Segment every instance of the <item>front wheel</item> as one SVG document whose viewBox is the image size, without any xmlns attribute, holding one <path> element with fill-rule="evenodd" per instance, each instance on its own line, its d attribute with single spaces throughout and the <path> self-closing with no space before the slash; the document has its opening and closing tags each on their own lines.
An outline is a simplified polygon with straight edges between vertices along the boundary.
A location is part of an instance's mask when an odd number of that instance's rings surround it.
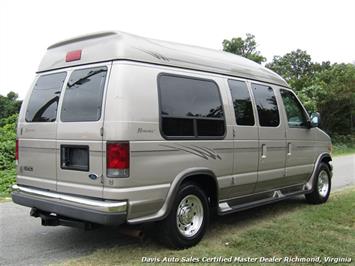
<svg viewBox="0 0 355 266">
<path fill-rule="evenodd" d="M 161 236 L 164 243 L 173 248 L 181 249 L 190 247 L 198 243 L 202 238 L 206 230 L 208 224 L 210 211 L 207 198 L 203 190 L 193 183 L 185 183 L 180 188 L 178 192 L 169 215 L 165 220 L 161 222 L 162 227 Z"/>
<path fill-rule="evenodd" d="M 310 193 L 305 195 L 307 201 L 312 204 L 320 204 L 325 202 L 328 200 L 331 188 L 331 177 L 330 170 L 328 165 L 324 163 L 321 163 L 318 168 L 316 174 L 315 178 L 313 182 L 313 191 Z"/>
</svg>

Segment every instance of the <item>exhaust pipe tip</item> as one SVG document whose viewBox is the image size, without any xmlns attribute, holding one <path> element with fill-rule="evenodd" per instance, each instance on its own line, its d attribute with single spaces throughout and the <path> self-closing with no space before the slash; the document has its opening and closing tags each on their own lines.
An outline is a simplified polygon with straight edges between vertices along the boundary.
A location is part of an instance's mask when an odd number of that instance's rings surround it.
<svg viewBox="0 0 355 266">
<path fill-rule="evenodd" d="M 133 228 L 126 226 L 121 226 L 120 228 L 119 226 L 118 232 L 124 235 L 139 239 L 142 243 L 144 241 L 145 237 L 145 235 L 142 229 L 138 228 Z"/>
<path fill-rule="evenodd" d="M 30 216 L 35 217 L 36 218 L 40 216 L 39 210 L 38 209 L 33 207 L 34 208 L 31 208 L 30 212 Z"/>
</svg>

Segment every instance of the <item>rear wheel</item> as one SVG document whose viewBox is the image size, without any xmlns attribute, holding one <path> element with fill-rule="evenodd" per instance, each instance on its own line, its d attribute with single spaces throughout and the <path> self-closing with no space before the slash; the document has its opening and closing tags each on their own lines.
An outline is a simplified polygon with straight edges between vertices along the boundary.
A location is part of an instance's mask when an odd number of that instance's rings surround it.
<svg viewBox="0 0 355 266">
<path fill-rule="evenodd" d="M 162 239 L 164 243 L 173 248 L 181 249 L 190 247 L 198 243 L 202 238 L 206 230 L 209 219 L 210 212 L 207 198 L 203 190 L 193 183 L 188 182 L 182 185 L 178 192 L 169 215 L 162 223 L 161 239 Z"/>
<path fill-rule="evenodd" d="M 307 201 L 312 204 L 320 204 L 325 202 L 328 200 L 331 188 L 331 176 L 329 166 L 325 163 L 320 163 L 320 164 L 317 170 L 316 175 L 313 182 L 313 191 L 310 193 L 305 195 Z"/>
</svg>

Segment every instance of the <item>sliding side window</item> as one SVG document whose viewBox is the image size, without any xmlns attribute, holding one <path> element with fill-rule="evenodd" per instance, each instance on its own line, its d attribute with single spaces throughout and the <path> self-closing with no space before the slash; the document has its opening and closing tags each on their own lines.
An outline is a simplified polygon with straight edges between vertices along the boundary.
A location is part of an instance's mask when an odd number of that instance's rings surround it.
<svg viewBox="0 0 355 266">
<path fill-rule="evenodd" d="M 273 89 L 269 86 L 257 84 L 252 84 L 252 87 L 257 107 L 259 122 L 260 126 L 267 127 L 277 127 L 280 122 L 279 113 L 278 109 L 277 102 Z"/>
<path fill-rule="evenodd" d="M 245 82 L 241 81 L 233 80 L 228 80 L 228 82 L 231 93 L 233 104 L 236 120 L 237 125 L 249 126 L 253 126 L 254 124 L 254 118 L 252 104 L 248 89 L 248 88 Z"/>
</svg>

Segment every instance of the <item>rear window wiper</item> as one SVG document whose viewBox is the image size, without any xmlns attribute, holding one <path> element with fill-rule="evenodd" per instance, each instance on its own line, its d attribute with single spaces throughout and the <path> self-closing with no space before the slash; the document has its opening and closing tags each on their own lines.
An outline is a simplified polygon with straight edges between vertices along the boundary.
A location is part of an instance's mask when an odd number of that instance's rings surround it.
<svg viewBox="0 0 355 266">
<path fill-rule="evenodd" d="M 107 71 L 105 69 L 101 69 L 96 71 L 91 71 L 85 76 L 79 79 L 73 83 L 71 85 L 68 81 L 67 87 L 70 88 L 76 85 L 81 85 L 89 81 L 89 78 L 93 76 L 102 72 L 103 72 Z"/>
</svg>

